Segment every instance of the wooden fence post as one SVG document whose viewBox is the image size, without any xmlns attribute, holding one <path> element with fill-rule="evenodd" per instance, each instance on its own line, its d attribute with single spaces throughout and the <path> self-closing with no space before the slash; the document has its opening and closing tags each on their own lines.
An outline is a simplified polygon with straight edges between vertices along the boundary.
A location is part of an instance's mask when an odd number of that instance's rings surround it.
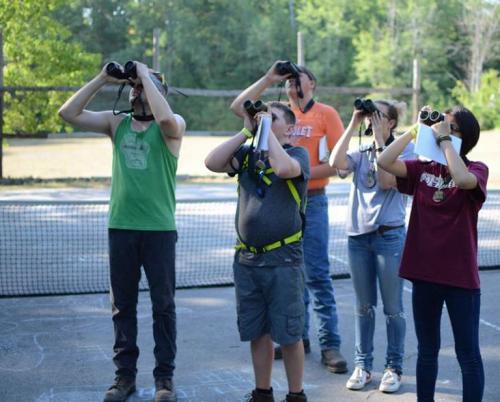
<svg viewBox="0 0 500 402">
<path fill-rule="evenodd" d="M 3 80 L 3 69 L 4 65 L 3 48 L 3 31 L 0 26 L 0 89 L 0 147 L 0 179 L 4 178 L 3 177 L 3 123 L 4 101 Z"/>
</svg>

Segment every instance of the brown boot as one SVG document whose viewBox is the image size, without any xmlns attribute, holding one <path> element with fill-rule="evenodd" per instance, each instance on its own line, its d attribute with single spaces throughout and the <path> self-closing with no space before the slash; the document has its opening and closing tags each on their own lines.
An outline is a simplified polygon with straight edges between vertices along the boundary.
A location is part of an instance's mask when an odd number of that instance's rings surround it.
<svg viewBox="0 0 500 402">
<path fill-rule="evenodd" d="M 155 387 L 156 389 L 154 402 L 176 402 L 177 400 L 176 392 L 175 391 L 172 380 L 168 378 L 157 378 L 155 381 Z"/>
<path fill-rule="evenodd" d="M 105 393 L 104 402 L 124 402 L 128 397 L 130 395 L 135 392 L 135 377 L 117 376 L 114 383 Z"/>
<path fill-rule="evenodd" d="M 347 364 L 345 359 L 339 350 L 335 349 L 327 349 L 321 351 L 321 362 L 326 365 L 328 370 L 333 373 L 347 373 Z"/>
<path fill-rule="evenodd" d="M 271 389 L 271 393 L 266 393 L 260 392 L 257 390 L 253 390 L 250 394 L 246 395 L 246 397 L 245 402 L 274 402 L 274 396 L 273 398 L 272 387 Z"/>
</svg>

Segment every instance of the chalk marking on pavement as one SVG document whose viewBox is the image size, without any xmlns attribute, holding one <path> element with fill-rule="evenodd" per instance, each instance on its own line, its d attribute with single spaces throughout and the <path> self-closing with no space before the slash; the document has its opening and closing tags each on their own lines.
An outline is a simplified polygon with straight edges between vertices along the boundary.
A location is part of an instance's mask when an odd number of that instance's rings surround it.
<svg viewBox="0 0 500 402">
<path fill-rule="evenodd" d="M 500 326 L 495 325 L 483 319 L 480 319 L 480 323 L 493 329 L 500 332 Z"/>
</svg>

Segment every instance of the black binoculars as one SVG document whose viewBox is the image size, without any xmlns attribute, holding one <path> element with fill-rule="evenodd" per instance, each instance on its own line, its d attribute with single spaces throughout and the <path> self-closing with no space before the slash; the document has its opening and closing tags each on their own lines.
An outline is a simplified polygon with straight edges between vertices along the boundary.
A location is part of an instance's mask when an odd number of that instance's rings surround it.
<svg viewBox="0 0 500 402">
<path fill-rule="evenodd" d="M 372 114 L 376 111 L 378 110 L 375 105 L 373 101 L 370 99 L 365 99 L 357 98 L 354 102 L 354 106 L 356 110 L 364 111 L 362 112 L 365 114 Z"/>
<path fill-rule="evenodd" d="M 124 66 L 124 67 L 117 63 L 111 62 L 107 64 L 106 69 L 107 74 L 115 78 L 120 79 L 137 79 L 137 74 L 136 65 L 134 61 L 127 61 Z"/>
<path fill-rule="evenodd" d="M 444 121 L 445 116 L 441 112 L 434 110 L 435 111 L 421 110 L 419 114 L 419 119 L 421 123 L 426 125 L 431 126 L 436 123 L 443 121 Z"/>
<path fill-rule="evenodd" d="M 281 62 L 277 63 L 275 68 L 275 72 L 280 75 L 291 75 L 291 78 L 296 78 L 300 77 L 300 70 L 298 66 L 294 63 L 290 61 L 285 61 L 287 62 Z"/>
<path fill-rule="evenodd" d="M 255 103 L 250 100 L 246 100 L 243 105 L 243 106 L 245 110 L 252 119 L 257 113 L 262 112 L 266 112 L 267 110 L 267 106 L 261 100 L 257 100 Z"/>
</svg>

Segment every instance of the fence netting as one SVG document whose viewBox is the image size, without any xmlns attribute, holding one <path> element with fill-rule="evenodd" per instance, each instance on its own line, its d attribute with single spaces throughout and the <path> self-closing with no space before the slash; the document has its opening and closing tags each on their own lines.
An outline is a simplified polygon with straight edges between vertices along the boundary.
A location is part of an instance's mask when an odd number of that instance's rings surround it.
<svg viewBox="0 0 500 402">
<path fill-rule="evenodd" d="M 45 295 L 107 292 L 109 288 L 109 271 L 107 229 L 108 202 L 104 201 L 52 201 L 48 202 L 26 201 L 0 201 L 0 296 Z M 234 220 L 236 199 L 206 201 L 178 201 L 176 215 L 179 238 L 176 251 L 177 288 L 233 284 L 232 263 L 235 240 Z M 478 261 L 481 268 L 500 267 L 500 191 L 488 193 L 488 199 L 480 212 L 479 225 L 479 250 Z M 347 258 L 347 239 L 345 233 L 345 223 L 347 211 L 347 194 L 336 194 L 329 197 L 329 221 L 330 231 L 329 250 L 332 276 L 342 276 L 349 273 Z M 143 274 L 139 288 L 147 289 L 147 282 Z"/>
</svg>

